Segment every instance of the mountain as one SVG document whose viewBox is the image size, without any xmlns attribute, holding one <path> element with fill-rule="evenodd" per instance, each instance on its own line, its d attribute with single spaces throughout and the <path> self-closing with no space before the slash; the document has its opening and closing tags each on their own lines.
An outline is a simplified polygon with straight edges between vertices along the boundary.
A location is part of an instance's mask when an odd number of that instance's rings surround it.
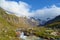
<svg viewBox="0 0 60 40">
<path fill-rule="evenodd" d="M 33 17 L 29 17 L 34 20 L 35 20 L 35 21 L 37 24 L 37 26 L 42 26 L 48 21 L 44 20 L 40 19 L 42 18 Z"/>
<path fill-rule="evenodd" d="M 48 25 L 48 27 L 56 28 L 60 28 L 60 15 L 58 16 L 57 16 L 53 19 L 46 22 L 45 25 Z"/>
<path fill-rule="evenodd" d="M 50 39 L 51 37 L 55 38 L 55 36 L 52 35 L 50 35 L 51 32 L 54 32 L 55 30 L 49 29 L 48 27 L 50 27 L 50 28 L 60 28 L 60 16 L 55 17 L 54 19 L 50 20 L 47 22 L 45 20 L 41 20 L 40 18 L 30 17 L 30 18 L 27 18 L 27 17 L 17 17 L 17 16 L 15 16 L 12 12 L 10 15 L 9 12 L 8 13 L 4 9 L 0 8 L 0 40 L 21 40 L 20 37 L 17 37 L 17 34 L 19 34 L 20 35 L 20 31 L 22 32 L 22 31 L 25 32 L 27 35 L 35 35 L 40 37 L 43 37 L 43 38 L 49 38 Z M 43 23 L 43 24 L 45 23 L 45 25 L 44 26 L 41 26 L 41 23 Z M 19 33 L 15 31 L 19 31 Z M 58 36 L 58 39 L 60 36 Z M 39 26 L 38 28 L 37 26 Z M 32 26 L 33 28 L 31 28 Z M 20 29 L 22 29 L 21 31 Z M 48 30 L 47 32 L 46 30 Z M 47 18 L 50 19 L 50 18 Z M 41 21 L 42 21 L 42 22 Z M 45 22 L 46 22 L 46 23 Z M 47 27 L 47 28 L 46 27 Z M 30 29 L 31 28 L 31 29 Z M 48 29 L 47 28 L 48 28 Z M 24 31 L 23 30 L 24 30 Z M 48 35 L 47 34 L 48 34 Z M 29 37 L 29 36 L 28 36 Z"/>
<path fill-rule="evenodd" d="M 0 40 L 14 40 L 12 39 L 17 40 L 19 39 L 17 38 L 16 37 L 16 32 L 15 34 L 16 29 L 21 28 L 28 28 L 37 26 L 38 22 L 35 20 L 31 18 L 23 17 L 18 17 L 11 13 L 10 15 L 8 11 L 8 14 L 4 9 L 0 8 L 0 38 L 1 36 Z"/>
<path fill-rule="evenodd" d="M 1 7 L 0 10 L 0 24 L 2 25 L 4 24 L 1 24 L 1 22 L 6 23 L 12 26 L 19 27 L 28 27 L 37 26 L 37 23 L 39 23 L 35 20 L 31 18 L 23 17 L 18 17 L 13 14 L 8 14 L 4 11 L 6 10 L 3 10 Z M 3 22 L 4 21 L 6 22 Z"/>
</svg>

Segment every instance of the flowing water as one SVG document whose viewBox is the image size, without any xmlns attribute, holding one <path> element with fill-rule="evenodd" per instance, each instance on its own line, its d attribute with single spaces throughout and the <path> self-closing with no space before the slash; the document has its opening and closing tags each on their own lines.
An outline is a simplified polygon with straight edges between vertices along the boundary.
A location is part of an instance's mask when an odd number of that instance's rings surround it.
<svg viewBox="0 0 60 40">
<path fill-rule="evenodd" d="M 25 36 L 23 31 L 20 36 L 21 39 L 24 40 L 44 40 L 44 39 L 34 36 Z"/>
<path fill-rule="evenodd" d="M 23 31 L 20 36 L 21 39 L 24 40 L 48 40 L 46 39 L 45 39 L 38 37 L 34 35 L 27 36 L 23 34 L 25 33 Z M 58 39 L 50 39 L 53 40 L 60 40 L 60 38 Z"/>
</svg>

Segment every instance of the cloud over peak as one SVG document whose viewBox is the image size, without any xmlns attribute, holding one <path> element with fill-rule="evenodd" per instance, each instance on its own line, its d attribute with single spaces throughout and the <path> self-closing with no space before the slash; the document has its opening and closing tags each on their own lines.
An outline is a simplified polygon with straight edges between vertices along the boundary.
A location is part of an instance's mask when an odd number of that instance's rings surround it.
<svg viewBox="0 0 60 40">
<path fill-rule="evenodd" d="M 47 18 L 53 19 L 55 17 L 59 15 L 60 15 L 60 7 L 55 6 L 57 5 L 53 5 L 51 6 L 48 8 L 49 7 L 45 7 L 41 9 L 36 10 L 33 12 L 33 16 L 37 18 L 39 18 L 43 20 L 47 20 Z"/>
</svg>

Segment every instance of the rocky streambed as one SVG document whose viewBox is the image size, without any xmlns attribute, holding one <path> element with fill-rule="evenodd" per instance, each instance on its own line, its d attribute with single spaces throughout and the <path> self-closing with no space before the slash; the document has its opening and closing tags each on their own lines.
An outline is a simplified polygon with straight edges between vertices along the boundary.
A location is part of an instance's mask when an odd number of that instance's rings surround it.
<svg viewBox="0 0 60 40">
<path fill-rule="evenodd" d="M 46 38 L 36 37 L 38 36 L 32 35 L 28 35 L 30 36 L 24 35 L 24 32 L 22 32 L 19 38 L 21 38 L 23 40 L 60 40 L 60 39 L 56 39 L 50 38 L 51 39 Z"/>
<path fill-rule="evenodd" d="M 56 36 L 56 39 L 55 38 L 53 38 L 53 36 L 50 35 L 49 37 L 49 34 L 47 34 L 48 32 L 45 32 L 46 30 L 44 30 L 44 32 L 42 33 L 42 31 L 40 29 L 38 33 L 36 30 L 34 31 L 34 30 L 30 29 L 29 30 L 26 30 L 26 29 L 25 30 L 17 30 L 18 35 L 17 36 L 23 40 L 60 40 L 60 38 L 57 38 L 57 36 Z M 43 34 L 43 33 L 46 33 L 46 34 Z M 35 33 L 37 33 L 37 35 Z M 51 31 L 51 30 L 48 30 Z M 41 32 L 40 31 L 41 31 Z M 55 32 L 54 33 L 55 33 Z M 41 33 L 42 33 L 42 34 Z M 43 34 L 43 35 L 42 34 Z"/>
<path fill-rule="evenodd" d="M 20 36 L 21 39 L 24 40 L 45 40 L 42 38 L 38 37 L 34 35 L 28 35 L 30 36 L 24 35 L 24 32 L 22 32 Z"/>
</svg>

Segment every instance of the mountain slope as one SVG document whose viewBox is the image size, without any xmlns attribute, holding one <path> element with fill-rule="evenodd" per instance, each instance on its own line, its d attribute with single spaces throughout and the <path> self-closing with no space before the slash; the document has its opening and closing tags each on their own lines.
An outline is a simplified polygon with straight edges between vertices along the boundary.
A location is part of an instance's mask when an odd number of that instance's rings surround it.
<svg viewBox="0 0 60 40">
<path fill-rule="evenodd" d="M 6 19 L 6 22 L 3 23 L 6 23 L 7 22 L 7 24 L 17 27 L 27 27 L 31 26 L 28 22 L 30 21 L 25 17 L 18 17 L 14 15 L 10 14 L 7 14 L 4 10 L 0 8 L 0 19 L 5 21 Z M 30 22 L 32 23 L 31 19 Z"/>
<path fill-rule="evenodd" d="M 56 28 L 60 28 L 60 15 L 58 16 L 57 16 L 53 19 L 49 21 L 46 23 L 44 24 L 47 25 L 48 25 L 48 27 Z"/>
<path fill-rule="evenodd" d="M 13 16 L 8 14 L 1 8 L 0 9 L 0 40 L 13 40 L 13 36 L 14 38 L 14 40 L 20 40 L 14 36 L 16 36 L 15 31 L 16 28 L 13 24 L 12 26 L 10 21 L 9 23 L 9 20 L 6 19 L 10 18 Z M 11 37 L 11 38 L 10 39 L 10 37 Z M 10 17 L 10 16 L 11 16 L 11 17 Z"/>
<path fill-rule="evenodd" d="M 1 36 L 0 40 L 14 40 L 12 39 L 17 40 L 19 39 L 16 37 L 16 35 L 15 30 L 19 28 L 26 28 L 33 27 L 31 23 L 30 25 L 29 20 L 32 24 L 33 23 L 31 20 L 25 17 L 18 17 L 12 14 L 7 14 L 4 9 L 0 8 L 0 38 Z M 35 25 L 34 24 L 34 26 L 35 26 Z"/>
<path fill-rule="evenodd" d="M 36 25 L 37 21 L 36 22 L 33 18 L 33 20 L 29 18 L 25 17 L 18 17 L 12 14 L 7 14 L 5 10 L 1 8 L 0 9 L 0 38 L 1 36 L 0 40 L 14 40 L 12 39 L 17 40 L 19 39 L 16 37 L 16 35 L 15 30 L 19 28 L 26 28 L 38 26 Z"/>
</svg>

